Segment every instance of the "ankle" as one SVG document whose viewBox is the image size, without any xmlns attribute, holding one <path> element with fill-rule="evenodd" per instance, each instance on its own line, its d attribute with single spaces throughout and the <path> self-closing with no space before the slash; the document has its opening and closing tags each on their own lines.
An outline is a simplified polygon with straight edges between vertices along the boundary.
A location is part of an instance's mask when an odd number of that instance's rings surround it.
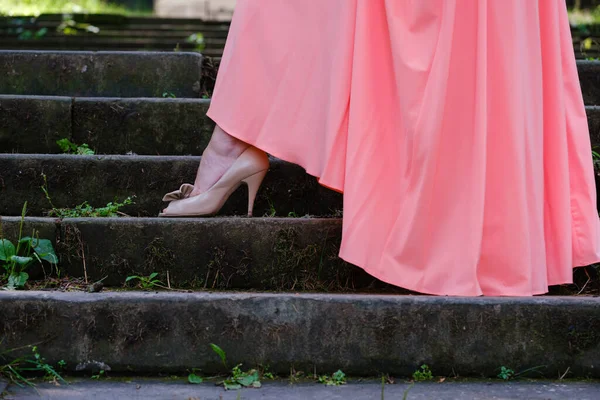
<svg viewBox="0 0 600 400">
<path fill-rule="evenodd" d="M 221 157 L 230 158 L 237 158 L 245 150 L 250 146 L 248 144 L 228 134 L 218 127 L 217 127 L 206 149 L 207 152 Z"/>
</svg>

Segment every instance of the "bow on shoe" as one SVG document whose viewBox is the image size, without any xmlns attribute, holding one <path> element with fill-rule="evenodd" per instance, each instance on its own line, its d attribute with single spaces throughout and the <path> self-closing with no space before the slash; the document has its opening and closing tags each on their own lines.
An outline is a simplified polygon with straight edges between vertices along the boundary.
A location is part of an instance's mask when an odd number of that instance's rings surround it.
<svg viewBox="0 0 600 400">
<path fill-rule="evenodd" d="M 189 197 L 194 189 L 194 186 L 186 183 L 186 184 L 181 185 L 180 189 L 166 194 L 163 198 L 162 200 L 166 202 L 167 202 L 184 199 Z"/>
</svg>

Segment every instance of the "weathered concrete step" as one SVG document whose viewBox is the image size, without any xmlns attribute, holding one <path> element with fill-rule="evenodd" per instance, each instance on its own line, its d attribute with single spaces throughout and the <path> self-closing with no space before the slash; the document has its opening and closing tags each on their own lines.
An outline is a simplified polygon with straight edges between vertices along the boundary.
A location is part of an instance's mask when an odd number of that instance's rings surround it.
<svg viewBox="0 0 600 400">
<path fill-rule="evenodd" d="M 129 16 L 114 14 L 96 14 L 74 13 L 69 15 L 69 18 L 77 22 L 103 25 L 110 24 L 125 26 L 138 25 L 161 26 L 183 26 L 208 27 L 228 27 L 231 23 L 227 21 L 219 21 L 203 20 L 196 18 L 175 18 L 153 17 Z M 0 23 L 13 26 L 29 23 L 53 23 L 58 24 L 62 23 L 65 18 L 65 14 L 43 14 L 36 17 L 28 16 L 14 16 L 0 17 Z"/>
<path fill-rule="evenodd" d="M 205 116 L 211 101 L 206 99 L 136 98 L 84 98 L 0 95 L 0 152 L 33 153 L 62 153 L 55 141 L 66 138 L 78 144 L 86 143 L 99 154 L 124 154 L 132 152 L 138 154 L 191 155 L 201 155 L 211 136 L 215 124 Z"/>
<path fill-rule="evenodd" d="M 340 368 L 349 375 L 376 376 L 386 373 L 396 376 L 410 376 L 421 364 L 427 364 L 436 375 L 453 376 L 496 377 L 501 365 L 519 372 L 536 366 L 540 376 L 556 378 L 567 372 L 569 377 L 600 377 L 597 361 L 600 357 L 600 301 L 596 298 L 464 298 L 408 296 L 306 294 L 141 293 L 131 292 L 90 294 L 77 293 L 0 291 L 0 329 L 4 334 L 0 351 L 37 344 L 50 364 L 63 359 L 70 370 L 94 361 L 106 363 L 113 372 L 175 373 L 198 368 L 205 374 L 225 372 L 222 364 L 208 344 L 215 343 L 225 350 L 229 364 L 243 363 L 249 368 L 260 364 L 269 365 L 272 372 L 289 375 L 290 370 L 332 372 Z M 20 353 L 31 353 L 27 347 Z"/>
<path fill-rule="evenodd" d="M 207 99 L 135 98 L 82 98 L 31 96 L 0 95 L 0 153 L 61 153 L 56 141 L 65 137 L 78 144 L 86 143 L 99 154 L 126 154 L 130 152 L 149 155 L 201 155 L 212 134 L 214 123 L 205 115 L 211 102 Z M 586 106 L 592 146 L 600 146 L 600 107 L 596 106 Z"/>
<path fill-rule="evenodd" d="M 109 40 L 95 39 L 89 41 L 83 40 L 72 41 L 68 38 L 49 38 L 51 39 L 36 41 L 21 41 L 14 39 L 4 40 L 0 39 L 0 45 L 3 49 L 8 50 L 65 51 L 152 51 L 161 52 L 184 51 L 195 51 L 196 46 L 183 40 L 179 41 L 174 40 L 122 39 Z M 208 46 L 200 54 L 211 57 L 221 57 L 223 53 L 223 47 L 215 46 Z"/>
<path fill-rule="evenodd" d="M 0 37 L 0 45 L 4 49 L 8 46 L 14 45 L 15 46 L 20 45 L 24 47 L 32 47 L 39 46 L 40 49 L 49 46 L 67 46 L 71 45 L 75 46 L 79 45 L 102 46 L 108 47 L 120 45 L 121 42 L 123 47 L 136 47 L 155 46 L 160 47 L 168 45 L 174 47 L 177 43 L 181 46 L 192 46 L 194 45 L 186 42 L 186 38 L 142 37 L 143 38 L 127 37 L 83 36 L 64 36 L 60 37 L 46 37 L 35 40 L 20 40 L 16 38 L 4 38 Z M 207 48 L 218 48 L 223 49 L 226 39 L 220 38 L 205 38 L 204 42 Z"/>
<path fill-rule="evenodd" d="M 116 199 L 123 200 L 126 196 L 136 195 L 136 204 L 123 210 L 133 216 L 154 216 L 166 205 L 161 200 L 164 194 L 177 189 L 183 182 L 193 182 L 200 157 L 153 156 L 90 156 L 1 154 L 0 159 L 0 215 L 20 215 L 23 202 L 28 201 L 30 214 L 41 215 L 50 207 L 39 187 L 44 183 L 42 173 L 46 174 L 49 192 L 56 207 L 71 207 L 86 201 L 98 207 Z M 298 215 L 334 215 L 343 207 L 341 195 L 320 186 L 314 178 L 307 175 L 301 167 L 273 159 L 270 171 L 259 193 L 255 208 L 255 215 L 260 216 L 274 210 L 277 216 L 286 216 L 293 211 Z M 246 187 L 240 187 L 223 208 L 222 215 L 245 215 L 247 211 Z"/>
<path fill-rule="evenodd" d="M 59 257 L 59 266 L 64 276 L 88 278 L 92 282 L 102 279 L 105 285 L 119 288 L 123 286 L 127 277 L 133 275 L 147 276 L 156 271 L 161 281 L 167 284 L 167 275 L 172 288 L 181 289 L 295 291 L 323 291 L 330 292 L 379 291 L 395 293 L 408 293 L 404 290 L 385 285 L 367 274 L 361 269 L 345 262 L 338 257 L 341 234 L 341 219 L 275 218 L 207 218 L 173 219 L 107 218 L 65 219 L 61 221 L 51 218 L 39 218 L 27 217 L 24 232 L 39 231 L 41 237 L 53 240 Z M 4 237 L 12 239 L 18 237 L 19 217 L 2 217 Z M 29 270 L 32 278 L 43 278 L 43 270 Z"/>
<path fill-rule="evenodd" d="M 343 399 L 360 400 L 387 399 L 432 400 L 496 400 L 500 399 L 521 400 L 541 399 L 548 400 L 597 400 L 600 396 L 600 384 L 595 382 L 547 381 L 521 381 L 501 382 L 497 380 L 482 380 L 465 382 L 459 379 L 447 378 L 444 383 L 434 382 L 420 382 L 414 385 L 406 381 L 398 379 L 393 385 L 387 384 L 382 388 L 381 381 L 349 378 L 348 384 L 341 386 L 328 386 L 316 383 L 290 383 L 289 379 L 278 381 L 263 380 L 261 389 L 242 389 L 241 394 L 236 391 L 226 391 L 210 382 L 199 385 L 189 385 L 183 376 L 178 382 L 136 377 L 118 377 L 117 381 L 86 379 L 69 380 L 69 385 L 57 385 L 49 383 L 41 383 L 35 388 L 12 385 L 8 388 L 6 400 L 75 400 L 90 400 L 94 399 L 113 400 L 131 399 L 160 400 L 175 398 L 179 399 L 262 400 L 339 400 Z"/>
<path fill-rule="evenodd" d="M 82 52 L 36 51 L 13 51 L 5 50 L 0 53 L 0 93 L 5 94 L 16 94 L 119 97 L 161 97 L 166 90 L 179 97 L 199 97 L 198 91 L 194 89 L 201 78 L 202 56 L 197 53 L 176 52 L 172 53 L 148 52 Z"/>
<path fill-rule="evenodd" d="M 227 30 L 216 30 L 210 29 L 198 31 L 184 31 L 178 30 L 172 31 L 128 29 L 119 29 L 111 30 L 103 29 L 96 33 L 83 31 L 72 37 L 84 38 L 88 37 L 101 38 L 172 38 L 185 40 L 192 34 L 197 33 L 201 33 L 205 39 L 226 39 L 228 32 Z M 0 37 L 7 38 L 18 38 L 23 32 L 14 28 L 0 29 Z M 43 38 L 57 37 L 64 38 L 65 34 L 59 31 L 53 30 L 49 30 L 44 34 Z M 33 34 L 38 29 L 31 29 Z M 20 39 L 22 42 L 28 39 Z M 40 39 L 29 39 L 35 41 Z"/>
</svg>

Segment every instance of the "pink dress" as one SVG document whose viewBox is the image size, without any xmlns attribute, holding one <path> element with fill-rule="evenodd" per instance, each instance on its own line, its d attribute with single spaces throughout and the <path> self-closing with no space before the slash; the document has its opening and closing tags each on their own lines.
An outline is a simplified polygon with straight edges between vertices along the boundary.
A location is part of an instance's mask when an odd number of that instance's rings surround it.
<svg viewBox="0 0 600 400">
<path fill-rule="evenodd" d="M 525 296 L 546 293 L 549 285 L 572 283 L 573 267 L 600 262 L 600 232 L 590 142 L 564 0 L 238 0 L 209 115 L 227 132 L 280 158 L 301 165 L 324 185 L 344 193 L 343 239 L 339 256 L 385 282 L 428 294 L 477 296 L 482 295 Z"/>
</svg>

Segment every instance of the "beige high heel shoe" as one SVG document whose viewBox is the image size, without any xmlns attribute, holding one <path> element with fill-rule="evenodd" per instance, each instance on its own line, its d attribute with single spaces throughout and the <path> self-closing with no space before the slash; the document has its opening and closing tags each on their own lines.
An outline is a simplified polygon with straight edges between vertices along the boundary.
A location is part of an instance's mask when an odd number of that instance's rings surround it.
<svg viewBox="0 0 600 400">
<path fill-rule="evenodd" d="M 248 188 L 248 216 L 252 216 L 254 202 L 258 191 L 269 167 L 269 161 L 266 153 L 252 146 L 251 146 L 242 153 L 225 173 L 209 190 L 197 196 L 189 197 L 194 188 L 191 184 L 183 184 L 179 190 L 165 194 L 163 201 L 171 201 L 165 212 L 159 214 L 159 217 L 186 217 L 215 215 L 219 211 L 230 196 L 240 185 L 246 184 Z"/>
</svg>

